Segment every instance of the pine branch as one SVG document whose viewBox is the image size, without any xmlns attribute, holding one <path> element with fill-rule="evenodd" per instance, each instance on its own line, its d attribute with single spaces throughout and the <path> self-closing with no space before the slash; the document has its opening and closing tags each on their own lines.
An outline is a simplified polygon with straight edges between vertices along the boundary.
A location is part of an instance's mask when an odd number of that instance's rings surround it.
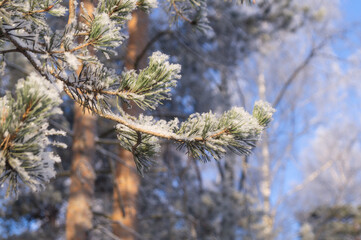
<svg viewBox="0 0 361 240">
<path fill-rule="evenodd" d="M 74 1 L 69 1 L 70 6 L 69 23 L 61 34 L 53 32 L 46 23 L 45 13 L 58 9 L 55 15 L 63 12 L 57 1 L 52 5 L 45 6 L 41 1 L 31 7 L 30 14 L 22 14 L 30 11 L 8 1 L 12 14 L 2 21 L 0 36 L 14 45 L 16 49 L 2 51 L 18 51 L 24 55 L 39 74 L 51 82 L 61 81 L 65 92 L 68 96 L 87 110 L 118 123 L 116 131 L 121 144 L 125 148 L 133 152 L 138 171 L 142 173 L 150 167 L 160 147 L 159 142 L 161 138 L 173 141 L 181 148 L 186 148 L 191 157 L 204 161 L 219 159 L 229 150 L 239 154 L 249 154 L 260 138 L 262 132 L 271 120 L 274 110 L 268 103 L 256 102 L 252 116 L 241 108 L 236 107 L 220 115 L 212 113 L 194 114 L 180 124 L 177 118 L 171 121 L 156 120 L 151 117 L 142 115 L 137 118 L 128 115 L 119 107 L 119 113 L 115 113 L 109 102 L 110 97 L 117 98 L 117 102 L 134 102 L 142 109 L 154 109 L 165 100 L 170 99 L 170 93 L 180 76 L 180 65 L 169 63 L 167 55 L 156 52 L 150 57 L 148 67 L 137 72 L 124 70 L 121 76 L 116 75 L 114 70 L 105 68 L 96 56 L 91 56 L 87 47 L 91 46 L 107 55 L 114 48 L 120 45 L 125 37 L 120 31 L 124 24 L 130 17 L 132 12 L 136 7 L 148 10 L 155 5 L 155 1 L 147 0 L 134 1 L 112 0 L 104 0 L 99 3 L 94 14 L 90 16 L 85 12 L 82 16 L 86 23 L 77 25 L 73 21 L 75 17 Z M 1 152 L 0 161 L 0 170 L 5 169 L 0 180 L 10 179 L 12 189 L 16 189 L 18 177 L 35 189 L 42 184 L 21 169 L 26 161 L 32 166 L 33 162 L 22 155 L 10 156 L 9 153 L 21 136 L 36 130 L 31 123 L 46 123 L 51 114 L 43 111 L 41 120 L 28 121 L 28 115 L 32 113 L 33 106 L 55 106 L 49 98 L 40 98 L 32 101 L 26 98 L 18 109 L 9 109 L 8 103 L 0 118 L 2 123 L 0 145 Z M 192 8 L 195 12 L 195 21 L 200 27 L 208 25 L 204 10 L 206 6 L 204 1 L 191 0 Z M 19 112 L 18 125 L 10 129 L 9 134 L 5 132 L 9 127 L 10 111 Z M 43 147 L 34 143 L 29 145 L 20 144 L 24 149 L 18 153 L 23 154 L 27 151 L 34 151 Z M 85 35 L 83 42 L 76 46 L 74 38 Z M 35 134 L 33 140 L 45 134 L 44 129 Z M 35 175 L 44 170 L 37 164 L 34 171 Z M 172 0 L 173 6 L 178 14 L 184 14 Z M 18 99 L 12 99 L 12 107 L 16 106 Z M 31 32 L 40 27 L 36 37 Z M 28 91 L 21 96 L 31 95 L 30 89 L 24 90 Z M 80 74 L 75 71 L 80 66 Z M 25 123 L 21 125 L 21 115 Z M 48 176 L 40 180 L 48 181 Z M 38 157 L 39 164 L 43 159 Z M 21 158 L 23 162 L 16 160 Z"/>
<path fill-rule="evenodd" d="M 48 119 L 53 115 L 62 112 L 56 107 L 62 102 L 57 93 L 48 81 L 33 74 L 26 80 L 19 80 L 16 86 L 16 98 L 13 98 L 9 93 L 0 99 L 0 117 L 1 121 L 0 130 L 0 184 L 2 184 L 7 180 L 9 181 L 7 195 L 13 192 L 17 195 L 17 186 L 20 179 L 33 190 L 38 190 L 44 188 L 44 183 L 49 181 L 55 174 L 53 167 L 54 163 L 60 161 L 59 157 L 48 151 L 50 145 L 63 145 L 56 142 L 52 142 L 48 137 L 53 135 L 66 134 L 65 133 L 53 130 L 48 130 Z"/>
<path fill-rule="evenodd" d="M 0 3 L 0 7 L 1 7 L 9 0 L 2 0 Z"/>
</svg>

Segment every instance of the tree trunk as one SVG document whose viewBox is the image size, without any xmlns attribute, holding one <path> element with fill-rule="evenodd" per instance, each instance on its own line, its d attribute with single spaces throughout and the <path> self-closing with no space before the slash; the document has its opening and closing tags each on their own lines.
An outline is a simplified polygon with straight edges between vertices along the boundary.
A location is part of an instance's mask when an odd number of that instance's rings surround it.
<svg viewBox="0 0 361 240">
<path fill-rule="evenodd" d="M 66 236 L 67 240 L 84 240 L 88 238 L 89 231 L 92 229 L 92 216 L 91 203 L 94 191 L 94 186 L 95 174 L 92 165 L 92 159 L 95 153 L 95 131 L 96 117 L 89 112 L 84 112 L 81 106 L 75 103 L 74 112 L 74 123 L 73 128 L 74 134 L 73 138 L 72 153 L 71 178 L 70 193 L 66 218 Z M 93 4 L 91 0 L 82 0 L 83 5 L 90 15 L 94 8 Z"/>
<path fill-rule="evenodd" d="M 262 159 L 263 159 L 261 168 L 262 174 L 262 180 L 260 186 L 260 190 L 263 200 L 263 214 L 262 219 L 263 229 L 261 233 L 261 238 L 267 240 L 271 240 L 273 233 L 273 226 L 274 218 L 272 213 L 271 204 L 271 180 L 272 182 L 271 175 L 271 159 L 269 149 L 268 141 L 267 132 L 265 132 L 261 144 L 262 155 Z M 263 74 L 261 74 L 258 79 L 259 95 L 261 100 L 266 100 L 266 88 L 265 79 Z"/>
<path fill-rule="evenodd" d="M 74 109 L 74 133 L 72 151 L 73 153 L 70 180 L 71 178 L 70 193 L 66 218 L 66 238 L 69 240 L 78 240 L 87 239 L 88 232 L 92 227 L 92 221 L 91 202 L 94 190 L 94 182 L 95 176 L 92 164 L 92 158 L 95 152 L 95 144 L 94 140 L 95 136 L 95 116 L 91 115 L 91 113 L 83 112 L 82 108 L 77 104 Z"/>
<path fill-rule="evenodd" d="M 114 221 L 113 228 L 113 233 L 123 240 L 130 240 L 135 238 L 127 228 L 136 229 L 136 201 L 139 183 L 139 177 L 137 173 L 121 164 L 117 162 L 115 174 L 115 183 L 113 193 L 113 209 L 112 220 Z M 133 11 L 132 18 L 128 23 L 129 35 L 129 39 L 125 63 L 126 69 L 144 68 L 146 65 L 146 60 L 145 55 L 138 59 L 139 56 L 147 44 L 148 26 L 148 18 L 147 14 L 139 10 Z M 126 162 L 128 166 L 135 166 L 132 153 L 124 149 L 119 149 L 119 155 L 122 160 Z M 125 110 L 130 114 L 135 115 L 139 113 L 139 109 L 132 105 L 132 109 Z M 124 227 L 116 223 L 119 222 L 126 227 Z M 122 208 L 124 211 L 124 215 L 122 210 Z"/>
</svg>

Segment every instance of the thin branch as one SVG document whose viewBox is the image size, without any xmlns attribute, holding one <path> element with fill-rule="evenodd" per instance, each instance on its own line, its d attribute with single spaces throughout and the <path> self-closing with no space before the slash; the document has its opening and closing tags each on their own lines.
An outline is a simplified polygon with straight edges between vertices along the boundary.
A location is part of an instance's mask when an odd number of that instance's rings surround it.
<svg viewBox="0 0 361 240">
<path fill-rule="evenodd" d="M 224 169 L 223 168 L 220 161 L 216 161 L 217 167 L 221 177 L 222 183 L 224 181 L 225 177 Z"/>
<path fill-rule="evenodd" d="M 31 72 L 26 71 L 26 69 L 22 66 L 20 66 L 11 62 L 9 62 L 6 60 L 5 59 L 6 64 L 8 67 L 20 72 L 25 75 L 31 74 L 29 73 Z"/>
<path fill-rule="evenodd" d="M 48 72 L 48 74 L 43 71 L 41 67 L 37 64 L 35 59 L 31 55 L 29 52 L 30 51 L 35 53 L 39 53 L 43 54 L 44 52 L 39 51 L 35 50 L 32 50 L 22 46 L 14 37 L 5 30 L 1 31 L 8 40 L 13 43 L 13 44 L 19 51 L 21 53 L 28 59 L 31 64 L 39 74 L 47 79 L 51 82 L 53 82 L 51 78 L 47 75 L 49 74 L 55 78 L 61 81 L 67 85 L 75 88 L 85 92 L 89 94 L 89 90 L 85 90 L 80 88 L 74 83 L 69 82 L 68 80 L 58 75 L 53 72 Z M 116 93 L 114 92 L 109 92 L 105 93 L 111 95 L 116 95 Z M 69 96 L 72 98 L 71 94 Z M 94 92 L 95 91 L 90 91 L 90 92 Z"/>
<path fill-rule="evenodd" d="M 107 138 L 103 138 L 95 137 L 95 142 L 98 144 L 115 145 L 117 145 L 121 143 L 118 139 Z M 49 121 L 51 125 L 52 125 L 58 129 L 60 129 L 66 132 L 68 136 L 73 136 L 73 131 L 63 126 L 55 121 L 50 119 Z"/>
<path fill-rule="evenodd" d="M 177 33 L 175 39 L 176 41 L 182 45 L 185 50 L 196 57 L 206 65 L 215 69 L 224 68 L 227 63 L 224 63 L 212 61 L 206 60 L 207 58 L 192 48 L 186 43 L 181 40 L 181 38 L 185 38 L 179 33 Z"/>
<path fill-rule="evenodd" d="M 134 69 L 138 69 L 138 66 L 140 61 L 145 55 L 148 49 L 157 41 L 162 37 L 169 34 L 169 35 L 173 34 L 173 32 L 169 30 L 165 30 L 167 31 L 162 31 L 157 33 L 147 44 L 143 49 L 140 54 L 136 57 L 136 59 L 134 63 Z"/>
<path fill-rule="evenodd" d="M 277 107 L 283 98 L 290 85 L 294 82 L 303 69 L 307 67 L 313 58 L 316 54 L 318 50 L 325 46 L 326 42 L 326 40 L 325 40 L 320 43 L 320 44 L 313 48 L 311 50 L 307 56 L 304 60 L 292 73 L 282 87 L 276 98 L 272 105 L 274 108 L 278 108 Z"/>
<path fill-rule="evenodd" d="M 64 171 L 57 172 L 56 175 L 57 178 L 62 177 L 70 177 L 71 173 L 71 171 L 69 170 L 62 170 Z M 99 170 L 95 171 L 96 176 L 103 175 L 107 175 L 111 173 L 111 170 L 109 169 L 102 169 L 104 170 Z"/>
<path fill-rule="evenodd" d="M 121 227 L 128 232 L 134 236 L 138 239 L 142 240 L 146 240 L 139 233 L 134 230 L 135 229 L 130 228 L 122 223 L 123 222 L 118 221 L 114 221 L 111 216 L 108 215 L 104 213 L 96 211 L 93 211 L 93 215 L 102 217 L 110 221 L 110 222 L 118 224 Z"/>
<path fill-rule="evenodd" d="M 182 14 L 178 8 L 177 7 L 175 3 L 175 0 L 172 0 L 172 5 L 177 15 L 178 15 L 184 20 L 187 22 L 192 23 L 190 24 L 194 24 L 194 21 L 193 21 Z"/>
<path fill-rule="evenodd" d="M 287 197 L 292 195 L 306 187 L 309 184 L 319 177 L 322 173 L 329 169 L 335 162 L 342 158 L 341 154 L 338 154 L 334 157 L 325 162 L 321 167 L 315 170 L 310 174 L 308 175 L 304 181 L 288 191 L 283 197 L 278 200 L 276 205 L 279 206 Z M 351 139 L 350 140 L 344 152 L 350 152 L 352 148 L 357 142 L 358 138 L 358 133 L 357 135 Z"/>
<path fill-rule="evenodd" d="M 106 228 L 103 226 L 99 224 L 97 225 L 95 225 L 93 229 L 93 230 L 98 229 L 104 234 L 111 238 L 111 239 L 116 240 L 121 240 L 121 238 L 119 238 L 119 237 L 115 235 Z"/>
<path fill-rule="evenodd" d="M 49 123 L 52 125 L 58 129 L 59 129 L 65 132 L 70 136 L 73 137 L 74 134 L 72 133 L 74 132 L 69 129 L 63 126 L 55 121 L 51 119 L 50 118 Z"/>
<path fill-rule="evenodd" d="M 1 148 L 4 152 L 13 146 L 13 145 L 12 141 L 16 138 L 19 131 L 22 126 L 23 123 L 28 119 L 30 111 L 31 111 L 32 107 L 38 103 L 38 100 L 34 102 L 30 101 L 27 105 L 25 109 L 25 111 L 21 117 L 20 122 L 20 123 L 16 129 L 15 129 L 13 134 L 10 134 L 4 138 L 0 145 L 0 150 Z"/>
<path fill-rule="evenodd" d="M 27 15 L 30 15 L 38 13 L 42 13 L 50 11 L 54 6 L 55 5 L 51 5 L 47 7 L 47 8 L 34 11 L 31 11 L 23 14 L 26 16 Z"/>
<path fill-rule="evenodd" d="M 122 159 L 115 154 L 111 152 L 100 146 L 96 146 L 96 150 L 105 156 L 109 157 L 118 162 L 124 166 L 128 168 L 135 173 L 138 173 L 136 169 L 133 166 L 129 165 Z"/>
<path fill-rule="evenodd" d="M 1 7 L 9 0 L 2 0 L 0 3 L 0 7 Z"/>
<path fill-rule="evenodd" d="M 53 51 L 49 52 L 49 54 L 62 54 L 68 52 L 70 52 L 71 53 L 81 49 L 89 46 L 93 44 L 93 42 L 91 41 L 86 43 L 85 43 L 74 48 L 69 50 L 65 50 Z"/>
<path fill-rule="evenodd" d="M 283 202 L 286 198 L 286 197 L 290 196 L 295 193 L 301 190 L 307 185 L 313 181 L 325 171 L 332 166 L 332 165 L 335 161 L 335 159 L 330 159 L 325 163 L 318 169 L 317 169 L 309 175 L 307 177 L 305 181 L 297 185 L 292 189 L 286 193 L 284 197 L 280 198 L 277 203 L 277 205 L 278 205 Z"/>
<path fill-rule="evenodd" d="M 223 134 L 228 134 L 229 133 L 229 129 L 227 128 L 223 129 L 223 130 L 208 137 L 209 138 L 216 138 Z"/>
<path fill-rule="evenodd" d="M 14 52 L 21 52 L 17 49 L 7 49 L 9 50 L 4 50 L 0 51 L 0 54 L 4 54 Z"/>
<path fill-rule="evenodd" d="M 115 154 L 98 145 L 96 147 L 97 152 L 98 151 L 105 156 L 117 161 L 126 167 L 130 169 L 135 172 L 137 172 L 137 170 L 133 167 L 129 165 Z M 62 130 L 66 132 L 69 136 L 73 136 L 73 131 L 59 124 L 52 120 L 49 120 L 50 124 L 57 128 Z M 119 140 L 107 139 L 107 141 L 112 141 L 112 144 L 116 142 L 118 145 L 120 142 Z M 102 143 L 106 140 L 102 139 L 97 139 L 96 137 L 96 142 L 98 143 Z"/>
<path fill-rule="evenodd" d="M 135 145 L 132 146 L 132 153 L 135 154 L 136 152 L 137 147 L 142 143 L 142 137 L 140 132 L 137 132 L 137 143 L 136 141 Z"/>
<path fill-rule="evenodd" d="M 36 63 L 35 61 L 32 57 L 27 51 L 27 50 L 22 47 L 6 30 L 5 31 L 1 31 L 2 35 L 3 33 L 5 37 L 11 41 L 14 46 L 26 57 L 33 66 L 39 73 L 40 74 L 50 80 L 48 77 Z"/>
</svg>

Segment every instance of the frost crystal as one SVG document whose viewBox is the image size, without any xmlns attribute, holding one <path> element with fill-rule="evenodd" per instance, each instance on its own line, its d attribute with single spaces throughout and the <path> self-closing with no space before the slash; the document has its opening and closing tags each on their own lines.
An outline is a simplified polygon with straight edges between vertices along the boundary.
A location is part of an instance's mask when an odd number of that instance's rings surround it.
<svg viewBox="0 0 361 240">
<path fill-rule="evenodd" d="M 150 8 L 157 8 L 158 6 L 158 1 L 156 0 L 147 0 L 145 1 L 146 3 L 149 7 Z"/>
<path fill-rule="evenodd" d="M 64 53 L 65 59 L 70 67 L 74 70 L 77 70 L 80 65 L 80 63 L 75 55 L 71 53 L 67 52 Z"/>
<path fill-rule="evenodd" d="M 253 112 L 253 116 L 259 121 L 259 124 L 265 127 L 267 126 L 272 119 L 273 114 L 275 113 L 275 109 L 267 102 L 260 100 L 255 103 L 255 104 Z"/>
</svg>

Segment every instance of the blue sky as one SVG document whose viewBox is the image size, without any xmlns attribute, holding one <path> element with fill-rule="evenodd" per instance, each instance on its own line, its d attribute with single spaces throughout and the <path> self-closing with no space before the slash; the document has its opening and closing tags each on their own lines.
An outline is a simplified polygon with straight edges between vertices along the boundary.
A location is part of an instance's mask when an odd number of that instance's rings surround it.
<svg viewBox="0 0 361 240">
<path fill-rule="evenodd" d="M 344 13 L 344 17 L 346 21 L 351 22 L 356 21 L 360 21 L 361 19 L 361 1 L 359 0 L 341 0 L 341 2 L 345 2 L 342 5 L 342 12 Z"/>
<path fill-rule="evenodd" d="M 334 52 L 337 56 L 345 59 L 354 53 L 357 49 L 361 47 L 361 0 L 340 0 L 341 10 L 342 16 L 340 20 L 340 26 L 348 26 L 352 31 L 347 37 L 347 39 L 343 39 L 339 40 L 334 43 Z M 297 171 L 294 164 L 291 161 L 286 172 L 286 188 L 290 188 L 297 182 L 302 182 L 302 178 Z M 295 236 L 297 236 L 298 228 L 298 223 L 291 221 L 289 227 L 295 231 Z M 345 42 L 351 40 L 351 44 L 349 46 L 349 42 Z M 348 67 L 345 65 L 341 64 L 342 67 Z M 308 140 L 310 136 L 307 136 Z"/>
<path fill-rule="evenodd" d="M 361 1 L 359 0 L 340 0 L 341 3 L 342 21 L 345 25 L 349 25 L 352 29 L 361 27 Z M 338 50 L 337 54 L 342 57 L 346 57 L 353 53 L 352 48 L 350 49 L 346 49 L 344 45 L 342 47 L 342 42 L 340 42 L 337 46 L 336 50 Z M 354 33 L 349 36 L 351 40 L 355 43 L 360 43 L 360 34 L 359 36 L 360 31 L 357 32 L 359 33 Z"/>
</svg>

